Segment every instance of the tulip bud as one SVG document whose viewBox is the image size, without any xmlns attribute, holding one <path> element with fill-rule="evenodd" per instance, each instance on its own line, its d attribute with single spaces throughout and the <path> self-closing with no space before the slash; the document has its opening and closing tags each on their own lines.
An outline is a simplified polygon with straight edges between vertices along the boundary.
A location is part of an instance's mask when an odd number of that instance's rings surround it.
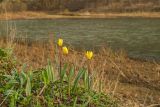
<svg viewBox="0 0 160 107">
<path fill-rule="evenodd" d="M 60 48 L 63 44 L 63 39 L 58 39 L 58 43 L 57 43 L 59 47 L 60 45 Z"/>
<path fill-rule="evenodd" d="M 93 52 L 91 51 L 87 51 L 86 54 L 87 59 L 90 59 L 88 60 L 92 59 L 93 55 Z"/>
<path fill-rule="evenodd" d="M 64 46 L 62 49 L 63 53 L 63 54 L 67 55 L 69 52 L 68 53 L 68 48 Z"/>
</svg>

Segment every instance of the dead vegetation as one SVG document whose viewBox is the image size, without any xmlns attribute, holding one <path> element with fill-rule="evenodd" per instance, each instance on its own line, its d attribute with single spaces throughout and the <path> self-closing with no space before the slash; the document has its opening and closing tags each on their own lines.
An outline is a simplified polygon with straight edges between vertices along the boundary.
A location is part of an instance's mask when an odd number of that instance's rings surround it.
<svg viewBox="0 0 160 107">
<path fill-rule="evenodd" d="M 107 93 L 111 93 L 118 99 L 122 102 L 121 106 L 132 107 L 136 107 L 153 105 L 158 105 L 160 101 L 160 64 L 159 62 L 151 61 L 150 62 L 130 59 L 125 52 L 121 51 L 113 52 L 111 49 L 107 48 L 102 48 L 98 53 L 94 55 L 94 59 L 90 62 L 90 66 L 92 73 L 100 73 L 101 76 L 97 76 L 97 81 L 103 81 L 102 90 L 102 91 Z M 56 61 L 55 57 L 56 51 L 55 53 L 56 47 L 52 40 L 47 43 L 41 43 L 37 42 L 29 43 L 30 44 L 23 42 L 16 42 L 12 43 L 13 50 L 17 60 L 23 63 L 25 63 L 33 68 L 39 69 L 40 68 L 47 64 L 47 60 L 45 59 L 49 59 L 52 61 Z M 77 67 L 81 67 L 85 62 L 86 61 L 83 57 L 84 52 L 80 52 L 70 49 L 70 53 L 64 60 L 68 61 L 68 62 L 73 64 Z M 7 43 L 8 44 L 5 40 L 1 39 L 0 43 L 0 47 L 7 47 Z"/>
</svg>

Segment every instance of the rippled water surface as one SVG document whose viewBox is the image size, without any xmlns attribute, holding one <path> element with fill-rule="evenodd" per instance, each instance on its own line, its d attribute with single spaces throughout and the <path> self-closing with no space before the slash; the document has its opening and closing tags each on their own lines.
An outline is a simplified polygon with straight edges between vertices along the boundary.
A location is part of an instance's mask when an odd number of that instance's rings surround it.
<svg viewBox="0 0 160 107">
<path fill-rule="evenodd" d="M 96 48 L 97 49 L 103 45 L 104 46 L 109 46 L 113 48 L 114 49 L 124 49 L 128 52 L 131 57 L 148 58 L 160 59 L 160 19 L 156 19 L 136 18 L 119 18 L 115 19 L 65 19 L 43 20 L 18 20 L 4 21 L 0 21 L 0 35 L 4 36 L 8 33 L 15 28 L 16 28 L 16 32 L 18 37 L 20 36 L 26 38 L 37 39 L 35 40 L 39 39 L 43 40 L 49 37 L 49 35 L 54 35 L 56 39 L 57 37 L 58 39 L 60 33 L 62 38 L 72 45 L 78 47 L 90 49 Z"/>
</svg>

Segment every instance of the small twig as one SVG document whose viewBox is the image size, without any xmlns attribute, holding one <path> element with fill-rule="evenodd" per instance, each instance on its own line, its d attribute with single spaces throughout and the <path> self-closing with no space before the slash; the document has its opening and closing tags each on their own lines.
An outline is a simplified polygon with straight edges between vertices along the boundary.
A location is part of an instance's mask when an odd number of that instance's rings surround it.
<svg viewBox="0 0 160 107">
<path fill-rule="evenodd" d="M 0 103 L 0 107 L 1 107 L 3 103 L 4 103 L 8 96 L 6 96 L 6 98 Z"/>
<path fill-rule="evenodd" d="M 127 76 L 123 73 L 122 69 L 121 71 L 120 69 L 117 65 L 116 63 L 115 63 L 111 60 L 110 60 L 113 65 L 115 65 L 115 66 L 119 71 L 122 76 L 127 79 Z"/>
<path fill-rule="evenodd" d="M 43 86 L 45 87 L 43 87 L 38 95 L 39 97 L 41 95 L 46 87 L 46 85 Z"/>
<path fill-rule="evenodd" d="M 119 78 L 121 73 L 119 71 L 117 78 L 113 92 L 112 93 L 114 97 L 114 95 L 116 90 L 119 82 Z"/>
<path fill-rule="evenodd" d="M 147 98 L 149 93 L 147 92 L 146 96 L 145 97 L 143 105 L 147 104 L 146 103 Z"/>
<path fill-rule="evenodd" d="M 160 104 L 153 104 L 148 106 L 146 107 L 160 107 Z"/>
</svg>

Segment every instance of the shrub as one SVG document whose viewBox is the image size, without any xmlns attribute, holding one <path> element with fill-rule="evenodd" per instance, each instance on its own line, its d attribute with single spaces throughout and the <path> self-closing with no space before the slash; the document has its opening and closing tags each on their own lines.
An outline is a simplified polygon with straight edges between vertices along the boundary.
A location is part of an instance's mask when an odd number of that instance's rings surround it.
<svg viewBox="0 0 160 107">
<path fill-rule="evenodd" d="M 5 11 L 10 12 L 14 12 L 23 11 L 27 10 L 27 4 L 24 3 L 20 1 L 8 1 L 0 3 L 0 12 L 7 12 Z"/>
<path fill-rule="evenodd" d="M 1 49 L 0 47 L 0 74 L 5 74 L 3 73 L 8 74 L 9 74 L 12 69 L 14 69 L 16 61 L 15 61 L 13 57 L 12 59 L 12 50 L 10 49 Z"/>
</svg>

